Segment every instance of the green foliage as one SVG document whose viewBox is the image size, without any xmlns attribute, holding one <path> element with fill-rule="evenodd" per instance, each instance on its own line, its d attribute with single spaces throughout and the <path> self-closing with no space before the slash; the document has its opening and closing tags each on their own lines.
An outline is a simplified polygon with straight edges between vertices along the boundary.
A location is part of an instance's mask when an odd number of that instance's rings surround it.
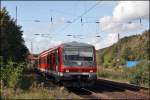
<svg viewBox="0 0 150 100">
<path fill-rule="evenodd" d="M 2 100 L 5 99 L 11 99 L 9 100 L 16 99 L 20 99 L 18 100 L 23 99 L 63 99 L 61 98 L 66 99 L 80 99 L 79 97 L 72 93 L 68 92 L 68 90 L 64 89 L 63 89 L 60 87 L 59 87 L 44 79 L 43 78 L 45 77 L 35 73 L 33 75 L 33 70 L 31 69 L 26 69 L 23 71 L 23 75 L 21 79 L 20 78 L 19 86 L 17 85 L 18 87 L 14 89 L 15 88 L 11 88 L 7 87 L 1 89 L 0 91 L 1 95 L 0 95 Z"/>
<path fill-rule="evenodd" d="M 11 61 L 7 61 L 9 62 L 5 65 L 2 65 L 6 67 L 2 67 L 1 70 L 1 81 L 3 82 L 4 86 L 11 87 L 13 88 L 16 87 L 22 75 L 22 72 L 24 68 L 24 63 L 17 64 L 17 63 Z"/>
<path fill-rule="evenodd" d="M 74 93 L 67 92 L 69 91 L 66 89 L 62 89 L 59 87 L 52 87 L 54 88 L 50 87 L 44 88 L 40 86 L 41 87 L 33 87 L 29 90 L 28 91 L 24 91 L 20 89 L 18 89 L 15 91 L 14 89 L 8 88 L 4 89 L 1 95 L 1 99 L 4 100 L 4 99 L 8 100 L 6 99 L 11 100 L 18 100 L 22 99 L 20 100 L 24 99 L 22 100 L 26 99 L 25 100 L 31 99 L 46 100 L 44 99 L 48 100 L 63 99 L 74 99 L 72 100 L 76 99 L 74 100 L 78 99 L 82 99 L 82 98 L 78 96 Z"/>
<path fill-rule="evenodd" d="M 106 68 L 108 68 L 110 64 L 108 62 L 104 62 L 106 63 L 103 63 L 103 66 Z"/>
<path fill-rule="evenodd" d="M 148 86 L 149 82 L 149 76 L 148 67 L 148 63 L 145 59 L 144 61 L 142 61 L 138 64 L 137 65 L 135 68 L 130 68 L 129 74 L 130 82 L 130 83 L 138 85 L 144 85 Z"/>
<path fill-rule="evenodd" d="M 99 77 L 107 78 L 117 80 L 125 80 L 132 84 L 138 85 L 146 87 L 149 87 L 149 80 L 150 82 L 149 75 L 149 71 L 148 60 L 142 60 L 141 62 L 134 67 L 130 68 L 124 67 L 120 69 L 115 67 L 113 69 L 109 70 L 111 68 L 107 69 L 109 68 L 104 68 L 99 71 L 98 74 Z"/>
<path fill-rule="evenodd" d="M 101 69 L 100 73 L 99 71 L 98 74 L 99 77 L 107 78 L 115 80 L 125 80 L 126 78 L 126 77 L 124 73 L 125 72 L 122 72 L 114 70 L 106 70 L 109 68 L 104 68 L 106 69 Z"/>
<path fill-rule="evenodd" d="M 20 79 L 19 83 L 19 87 L 24 90 L 29 90 L 30 86 L 31 87 L 35 80 L 36 79 L 32 76 L 30 77 L 24 76 Z"/>
<path fill-rule="evenodd" d="M 131 60 L 136 60 L 140 61 L 146 59 L 144 60 L 148 59 L 148 57 L 149 43 L 148 45 L 150 30 L 146 30 L 148 31 L 143 32 L 143 34 L 139 35 L 135 35 L 127 37 L 125 37 L 121 39 L 116 43 L 111 46 L 97 51 L 98 54 L 100 54 L 96 57 L 100 60 L 97 60 L 98 64 L 100 64 L 102 66 L 107 67 L 109 66 L 114 67 L 121 66 L 125 65 L 126 61 Z M 119 59 L 119 60 L 117 63 L 117 59 Z"/>
<path fill-rule="evenodd" d="M 101 77 L 106 78 L 110 77 L 110 74 L 109 73 L 105 71 L 102 71 L 98 73 L 98 76 Z"/>
<path fill-rule="evenodd" d="M 1 32 L 1 38 L 0 36 L 1 43 L 0 56 L 2 56 L 5 63 L 6 63 L 9 58 L 12 58 L 12 61 L 18 62 L 25 61 L 26 55 L 28 51 L 27 47 L 25 46 L 24 41 L 22 37 L 23 30 L 22 32 L 21 30 L 21 26 L 15 24 L 17 23 L 13 20 L 15 19 L 11 19 L 10 15 L 8 13 L 5 8 L 4 8 L 0 10 L 0 16 L 1 24 L 0 22 Z"/>
</svg>

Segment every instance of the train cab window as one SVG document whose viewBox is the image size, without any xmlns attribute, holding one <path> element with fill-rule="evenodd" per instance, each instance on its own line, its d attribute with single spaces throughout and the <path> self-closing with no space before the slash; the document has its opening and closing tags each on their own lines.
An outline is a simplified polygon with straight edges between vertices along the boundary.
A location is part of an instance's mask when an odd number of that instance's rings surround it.
<svg viewBox="0 0 150 100">
<path fill-rule="evenodd" d="M 88 61 L 92 61 L 93 59 L 93 49 L 91 48 L 80 48 L 79 51 L 79 56 L 83 58 L 81 59 Z"/>
<path fill-rule="evenodd" d="M 64 64 L 66 66 L 95 66 L 94 57 L 94 51 L 92 47 L 91 48 L 87 47 L 83 48 L 80 47 L 76 48 L 78 47 L 74 48 L 64 48 L 63 52 Z"/>
<path fill-rule="evenodd" d="M 76 61 L 74 60 L 79 61 L 92 61 L 93 59 L 93 52 L 92 48 L 68 48 L 64 50 L 64 56 L 65 60 L 71 60 Z"/>
</svg>

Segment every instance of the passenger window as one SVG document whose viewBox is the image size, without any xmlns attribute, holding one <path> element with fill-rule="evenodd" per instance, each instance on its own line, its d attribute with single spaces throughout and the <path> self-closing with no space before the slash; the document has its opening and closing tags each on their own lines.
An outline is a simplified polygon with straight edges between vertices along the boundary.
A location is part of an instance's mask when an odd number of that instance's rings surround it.
<svg viewBox="0 0 150 100">
<path fill-rule="evenodd" d="M 47 60 L 48 68 L 49 70 L 50 64 L 50 55 L 48 53 Z"/>
<path fill-rule="evenodd" d="M 56 64 L 58 67 L 59 63 L 59 53 L 57 49 L 56 56 Z"/>
<path fill-rule="evenodd" d="M 53 55 L 53 60 L 54 64 L 52 65 L 56 66 L 56 55 L 57 54 L 53 53 L 54 57 Z"/>
<path fill-rule="evenodd" d="M 53 63 L 51 62 L 53 62 L 52 53 L 50 55 L 50 69 L 52 70 Z"/>
<path fill-rule="evenodd" d="M 47 57 L 45 57 L 45 64 L 47 64 Z"/>
</svg>

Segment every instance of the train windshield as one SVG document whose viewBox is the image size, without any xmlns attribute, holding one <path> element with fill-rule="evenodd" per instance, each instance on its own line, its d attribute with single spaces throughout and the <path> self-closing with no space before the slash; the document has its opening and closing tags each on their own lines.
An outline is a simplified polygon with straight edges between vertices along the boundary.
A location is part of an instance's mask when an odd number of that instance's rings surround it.
<svg viewBox="0 0 150 100">
<path fill-rule="evenodd" d="M 64 48 L 63 52 L 64 58 L 64 64 L 67 66 L 93 66 L 94 61 L 93 48 Z"/>
</svg>

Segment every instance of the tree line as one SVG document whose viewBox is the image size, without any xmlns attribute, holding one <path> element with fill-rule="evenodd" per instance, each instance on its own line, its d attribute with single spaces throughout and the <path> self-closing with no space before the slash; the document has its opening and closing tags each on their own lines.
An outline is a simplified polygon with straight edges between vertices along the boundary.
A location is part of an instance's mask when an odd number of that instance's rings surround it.
<svg viewBox="0 0 150 100">
<path fill-rule="evenodd" d="M 149 40 L 150 30 L 145 30 L 142 34 L 134 35 L 127 37 L 125 37 L 121 39 L 116 43 L 109 47 L 102 49 L 98 50 L 97 52 L 98 64 L 102 66 L 107 67 L 112 66 L 110 67 L 124 66 L 126 63 L 126 61 L 135 61 L 148 60 L 149 58 L 148 51 L 149 53 Z M 119 61 L 116 60 L 120 59 L 119 60 Z"/>
<path fill-rule="evenodd" d="M 16 24 L 16 23 L 15 19 L 11 18 L 11 17 L 5 7 L 3 7 L 0 11 L 0 25 L 1 29 L 0 34 L 1 46 L 0 53 L 1 59 L 4 63 L 8 63 L 6 62 L 11 59 L 12 61 L 17 62 L 21 62 L 25 61 L 28 51 L 29 52 L 26 46 L 25 47 L 25 42 L 22 36 L 23 36 L 23 31 L 21 30 L 21 26 Z"/>
</svg>

